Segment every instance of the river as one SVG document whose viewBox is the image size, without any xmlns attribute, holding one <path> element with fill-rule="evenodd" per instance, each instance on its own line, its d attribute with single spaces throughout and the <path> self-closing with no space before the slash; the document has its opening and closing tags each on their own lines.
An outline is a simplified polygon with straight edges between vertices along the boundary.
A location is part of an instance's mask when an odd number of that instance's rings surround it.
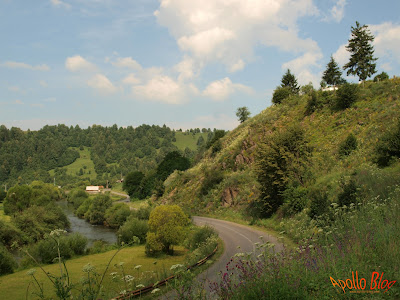
<svg viewBox="0 0 400 300">
<path fill-rule="evenodd" d="M 110 244 L 113 244 L 117 242 L 116 230 L 110 228 L 105 226 L 99 225 L 93 225 L 83 219 L 81 219 L 74 215 L 73 210 L 73 206 L 66 201 L 57 201 L 58 205 L 62 208 L 64 212 L 67 216 L 71 226 L 70 228 L 70 232 L 79 232 L 88 239 L 88 248 L 92 245 L 95 240 L 101 240 Z"/>
</svg>

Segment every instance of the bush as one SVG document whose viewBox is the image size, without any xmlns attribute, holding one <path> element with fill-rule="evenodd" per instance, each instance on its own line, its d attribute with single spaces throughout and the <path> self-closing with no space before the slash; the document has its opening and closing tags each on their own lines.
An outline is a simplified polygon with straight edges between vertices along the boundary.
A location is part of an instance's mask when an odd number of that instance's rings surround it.
<svg viewBox="0 0 400 300">
<path fill-rule="evenodd" d="M 105 220 L 106 224 L 112 228 L 118 228 L 123 225 L 127 218 L 130 216 L 131 212 L 128 206 L 123 203 L 118 203 L 108 208 L 105 213 Z"/>
<path fill-rule="evenodd" d="M 343 110 L 350 107 L 357 101 L 358 95 L 358 86 L 355 84 L 344 83 L 346 84 L 341 85 L 337 91 L 336 98 L 336 108 L 339 110 Z"/>
<path fill-rule="evenodd" d="M 14 272 L 14 269 L 17 265 L 14 259 L 11 254 L 7 251 L 8 250 L 0 245 L 0 275 L 2 275 L 9 274 Z"/>
<path fill-rule="evenodd" d="M 342 206 L 346 206 L 349 207 L 351 203 L 356 204 L 357 202 L 357 187 L 356 182 L 352 178 L 347 184 L 343 184 L 343 190 L 338 196 L 338 205 L 342 207 Z"/>
<path fill-rule="evenodd" d="M 151 206 L 147 206 L 145 207 L 141 207 L 137 210 L 132 211 L 131 214 L 140 220 L 149 220 L 150 215 L 152 208 Z"/>
<path fill-rule="evenodd" d="M 386 132 L 379 140 L 376 146 L 375 150 L 375 154 L 374 161 L 381 167 L 385 167 L 391 164 L 394 160 L 394 158 L 400 158 L 400 119 L 399 119 L 395 128 L 390 131 Z"/>
<path fill-rule="evenodd" d="M 222 182 L 224 178 L 223 173 L 221 170 L 217 170 L 211 169 L 210 170 L 206 170 L 204 173 L 204 178 L 200 191 L 201 195 L 207 195 L 211 189 L 212 190 L 217 185 Z"/>
<path fill-rule="evenodd" d="M 0 220 L 0 238 L 1 244 L 9 249 L 11 249 L 12 244 L 16 243 L 19 247 L 20 246 L 28 241 L 24 234 L 11 223 L 6 223 Z"/>
<path fill-rule="evenodd" d="M 310 205 L 310 209 L 308 214 L 310 218 L 314 219 L 328 212 L 329 206 L 328 196 L 326 192 L 319 190 L 315 189 L 310 191 L 309 196 L 311 200 Z"/>
<path fill-rule="evenodd" d="M 347 136 L 347 137 L 339 146 L 339 150 L 338 152 L 340 157 L 346 156 L 350 155 L 350 154 L 352 151 L 357 149 L 357 140 L 355 136 L 351 133 Z"/>
<path fill-rule="evenodd" d="M 86 247 L 88 243 L 88 239 L 86 237 L 79 233 L 72 233 L 66 237 L 67 242 L 73 254 L 78 255 L 83 255 L 85 252 Z"/>
<path fill-rule="evenodd" d="M 85 214 L 88 210 L 93 201 L 93 199 L 91 198 L 86 198 L 88 199 L 84 200 L 82 204 L 76 209 L 75 213 L 79 218 L 83 218 Z"/>
<path fill-rule="evenodd" d="M 199 247 L 199 246 L 207 241 L 207 239 L 213 236 L 218 236 L 218 235 L 214 228 L 211 227 L 206 225 L 195 229 L 195 232 L 193 233 L 189 239 L 189 245 L 188 245 L 191 250 L 193 250 Z"/>
<path fill-rule="evenodd" d="M 310 115 L 319 107 L 319 103 L 318 99 L 317 94 L 314 89 L 313 91 L 312 89 L 311 95 L 308 99 L 306 107 L 305 115 Z"/>
<path fill-rule="evenodd" d="M 92 224 L 96 224 L 100 225 L 104 224 L 105 220 L 105 213 L 108 208 L 112 206 L 112 201 L 109 195 L 105 195 L 101 194 L 103 195 L 97 195 L 93 200 L 89 207 L 84 216 L 86 220 L 90 222 Z"/>
<path fill-rule="evenodd" d="M 272 103 L 274 104 L 278 104 L 282 103 L 282 101 L 289 97 L 292 93 L 291 94 L 291 89 L 288 87 L 277 87 L 274 91 L 272 99 Z"/>
<path fill-rule="evenodd" d="M 375 76 L 373 81 L 376 82 L 383 81 L 389 79 L 389 75 L 385 72 L 382 72 L 382 73 Z"/>
<path fill-rule="evenodd" d="M 282 211 L 284 216 L 286 217 L 291 216 L 301 211 L 306 207 L 307 203 L 307 193 L 308 195 L 307 189 L 301 186 L 293 187 L 295 186 L 289 186 L 282 194 L 284 203 L 282 206 Z"/>
<path fill-rule="evenodd" d="M 149 227 L 148 226 L 148 222 L 144 220 L 140 220 L 134 216 L 130 216 L 127 220 L 120 228 L 118 231 L 118 241 L 121 245 L 122 242 L 126 244 L 130 245 L 136 242 L 136 240 L 134 237 L 138 238 L 140 241 L 140 243 L 144 243 L 146 240 L 146 235 L 148 231 Z"/>
</svg>

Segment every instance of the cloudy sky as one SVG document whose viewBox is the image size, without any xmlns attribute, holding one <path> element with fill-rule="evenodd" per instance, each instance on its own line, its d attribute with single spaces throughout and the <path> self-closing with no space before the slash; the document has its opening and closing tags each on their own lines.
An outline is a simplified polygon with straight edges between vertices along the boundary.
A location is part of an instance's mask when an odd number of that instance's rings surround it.
<svg viewBox="0 0 400 300">
<path fill-rule="evenodd" d="M 385 71 L 391 76 L 400 74 L 400 1 L 394 0 L 140 0 L 0 0 L 0 124 L 35 130 L 47 124 L 79 125 L 85 128 L 93 124 L 124 126 L 146 124 L 167 125 L 176 129 L 200 127 L 232 129 L 238 124 L 235 112 L 238 107 L 247 106 L 253 115 L 271 105 L 271 95 L 287 68 L 291 69 L 301 84 L 313 83 L 316 88 L 332 54 L 342 67 L 350 57 L 345 48 L 355 21 L 368 25 L 375 38 L 374 43 L 379 72 Z"/>
</svg>

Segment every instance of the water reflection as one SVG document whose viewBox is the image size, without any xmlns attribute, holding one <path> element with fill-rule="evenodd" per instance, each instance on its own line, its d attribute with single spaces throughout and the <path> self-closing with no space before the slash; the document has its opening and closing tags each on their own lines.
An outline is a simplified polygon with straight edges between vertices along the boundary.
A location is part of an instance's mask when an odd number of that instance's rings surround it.
<svg viewBox="0 0 400 300">
<path fill-rule="evenodd" d="M 88 238 L 88 248 L 92 245 L 95 240 L 101 240 L 110 244 L 113 244 L 117 242 L 117 238 L 116 231 L 112 229 L 105 226 L 97 225 L 92 225 L 88 222 L 75 216 L 73 212 L 73 207 L 66 201 L 59 201 L 58 204 L 63 210 L 65 214 L 66 214 L 71 225 L 70 232 L 78 232 Z"/>
</svg>

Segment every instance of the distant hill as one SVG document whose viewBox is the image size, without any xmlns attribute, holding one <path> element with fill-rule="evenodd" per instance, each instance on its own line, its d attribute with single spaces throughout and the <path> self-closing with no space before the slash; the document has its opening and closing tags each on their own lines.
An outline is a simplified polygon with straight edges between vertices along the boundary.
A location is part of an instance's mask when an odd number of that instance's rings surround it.
<svg viewBox="0 0 400 300">
<path fill-rule="evenodd" d="M 56 126 L 46 126 L 37 131 L 29 131 L 25 132 L 15 127 L 8 129 L 4 125 L 0 125 L 0 184 L 11 186 L 18 182 L 23 183 L 29 183 L 35 180 L 41 180 L 45 182 L 53 182 L 54 178 L 57 185 L 75 184 L 80 181 L 84 181 L 104 185 L 107 180 L 113 182 L 130 172 L 138 170 L 144 172 L 154 169 L 167 153 L 179 150 L 186 156 L 190 158 L 194 157 L 198 148 L 197 144 L 200 137 L 204 140 L 203 144 L 213 136 L 213 131 L 206 129 L 191 129 L 184 132 L 172 130 L 166 126 L 144 125 L 134 128 L 130 126 L 123 128 L 116 125 L 109 127 L 94 125 L 83 130 L 79 126 L 69 127 L 61 124 Z"/>
<path fill-rule="evenodd" d="M 251 209 L 259 202 L 263 187 L 258 180 L 257 166 L 263 160 L 261 148 L 269 152 L 274 147 L 270 142 L 282 137 L 294 126 L 301 129 L 311 153 L 307 161 L 306 173 L 300 174 L 301 180 L 294 179 L 295 174 L 288 174 L 288 182 L 293 183 L 288 193 L 305 193 L 305 200 L 296 211 L 311 205 L 311 192 L 317 190 L 326 193 L 329 203 L 337 202 L 338 194 L 342 192 L 345 185 L 353 178 L 362 190 L 363 180 L 362 175 L 378 168 L 374 162 L 375 148 L 386 132 L 396 127 L 400 116 L 400 79 L 396 78 L 380 82 L 366 82 L 364 87 L 358 85 L 358 100 L 349 108 L 342 110 L 336 109 L 337 93 L 331 92 L 316 91 L 313 99 L 311 90 L 300 96 L 291 96 L 279 104 L 269 107 L 257 115 L 244 122 L 221 139 L 222 147 L 215 150 L 211 147 L 196 166 L 184 172 L 175 172 L 165 182 L 166 190 L 160 201 L 180 204 L 195 212 L 213 213 L 219 216 L 237 214 L 245 217 L 251 215 Z M 343 155 L 340 149 L 345 148 L 346 141 L 352 134 L 357 144 L 356 149 Z M 400 184 L 399 173 L 392 179 Z M 284 199 L 297 199 L 295 195 Z M 282 213 L 282 207 L 278 212 Z"/>
</svg>

